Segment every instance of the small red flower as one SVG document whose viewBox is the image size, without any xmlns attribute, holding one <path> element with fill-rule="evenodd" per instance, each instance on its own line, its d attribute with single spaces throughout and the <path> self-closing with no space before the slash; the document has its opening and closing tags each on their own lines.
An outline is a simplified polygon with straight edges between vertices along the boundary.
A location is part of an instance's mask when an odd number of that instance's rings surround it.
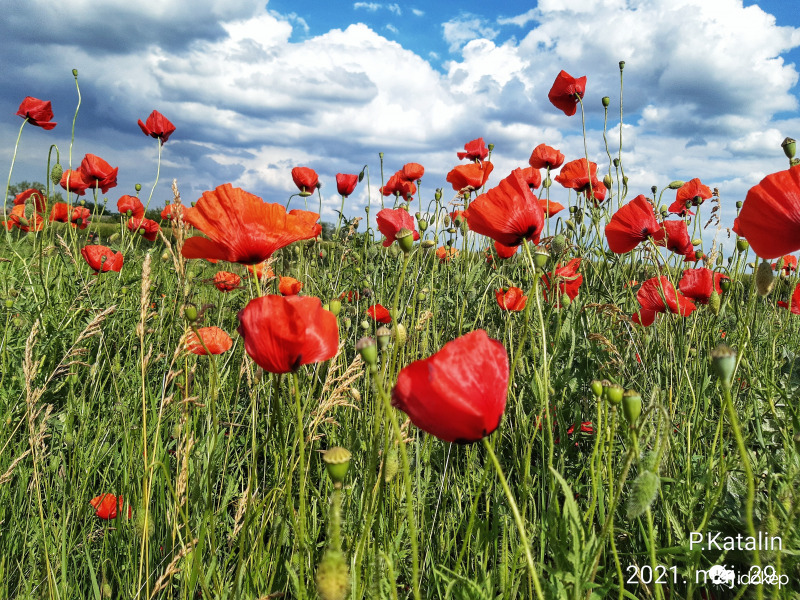
<svg viewBox="0 0 800 600">
<path fill-rule="evenodd" d="M 557 76 L 551 89 L 548 95 L 549 100 L 555 107 L 564 112 L 566 116 L 571 116 L 575 114 L 577 109 L 578 98 L 583 98 L 585 93 L 586 80 L 586 76 L 575 79 L 563 70 Z"/>
<path fill-rule="evenodd" d="M 551 147 L 544 144 L 539 144 L 533 151 L 529 160 L 530 166 L 537 169 L 548 168 L 551 170 L 556 169 L 564 163 L 565 157 L 561 152 Z"/>
<path fill-rule="evenodd" d="M 400 371 L 392 393 L 392 405 L 406 413 L 414 425 L 444 441 L 462 443 L 476 442 L 496 430 L 500 423 L 506 404 L 509 369 L 508 354 L 501 343 L 488 337 L 484 330 L 476 330 L 448 343 L 437 353 L 426 359 L 416 361 Z"/>
<path fill-rule="evenodd" d="M 291 277 L 287 277 L 281 276 L 279 282 L 279 291 L 282 296 L 293 296 L 298 294 L 301 290 L 303 286 L 303 283 L 296 279 Z"/>
<path fill-rule="evenodd" d="M 685 317 L 691 314 L 696 308 L 695 304 L 690 300 L 677 291 L 666 276 L 662 276 L 652 278 L 644 282 L 637 293 L 637 300 L 644 309 L 656 312 L 671 312 Z"/>
<path fill-rule="evenodd" d="M 211 354 L 216 355 L 221 354 L 229 350 L 232 346 L 233 342 L 229 335 L 218 326 L 198 328 L 196 335 L 194 331 L 189 331 L 186 336 L 185 345 L 187 351 L 199 355 L 204 355 Z"/>
<path fill-rule="evenodd" d="M 495 241 L 494 244 L 495 249 L 499 258 L 504 259 L 508 259 L 516 253 L 520 246 L 505 246 Z"/>
<path fill-rule="evenodd" d="M 644 308 L 641 308 L 638 312 L 631 316 L 631 320 L 635 323 L 639 324 L 646 327 L 650 326 L 655 321 L 655 317 L 657 313 L 662 311 L 656 311 Z"/>
<path fill-rule="evenodd" d="M 238 315 L 240 323 L 238 330 L 244 341 L 245 352 L 263 369 L 271 373 L 287 373 L 295 371 L 302 365 L 329 360 L 336 354 L 339 341 L 338 322 L 332 312 L 323 309 L 321 301 L 316 297 L 267 295 L 253 299 Z"/>
<path fill-rule="evenodd" d="M 25 214 L 25 204 L 13 206 L 6 225 L 9 230 L 15 227 L 25 232 L 34 231 L 42 231 L 44 219 L 41 214 L 35 212 L 28 218 Z"/>
<path fill-rule="evenodd" d="M 446 248 L 444 246 L 440 246 L 436 251 L 436 255 L 440 262 L 450 262 L 452 259 L 457 257 L 459 253 L 458 249 L 452 247 Z"/>
<path fill-rule="evenodd" d="M 554 272 L 556 282 L 558 286 L 558 293 L 555 298 L 556 306 L 561 308 L 561 297 L 566 293 L 571 302 L 577 296 L 584 277 L 577 271 L 580 266 L 581 258 L 574 258 L 562 267 L 556 268 Z M 544 275 L 543 281 L 546 288 L 543 292 L 545 297 L 545 301 L 547 301 L 547 293 L 551 288 L 551 284 L 549 275 Z"/>
<path fill-rule="evenodd" d="M 787 276 L 790 275 L 791 271 L 797 271 L 798 261 L 796 257 L 792 255 L 787 255 L 782 257 L 784 262 L 782 269 L 783 274 Z M 777 269 L 778 264 L 777 262 L 772 264 L 773 270 Z"/>
<path fill-rule="evenodd" d="M 692 299 L 701 304 L 707 304 L 714 288 L 719 295 L 723 293 L 719 283 L 725 279 L 730 278 L 722 273 L 715 273 L 710 269 L 704 267 L 696 269 L 684 269 L 678 288 L 684 296 Z"/>
<path fill-rule="evenodd" d="M 30 124 L 48 130 L 52 129 L 58 124 L 51 121 L 53 113 L 50 101 L 44 101 L 29 96 L 22 101 L 16 114 L 27 120 Z"/>
<path fill-rule="evenodd" d="M 91 216 L 91 211 L 87 208 L 83 206 L 77 206 L 72 209 L 70 220 L 73 228 L 77 227 L 82 230 L 87 228 L 89 224 Z"/>
<path fill-rule="evenodd" d="M 485 235 L 506 246 L 519 246 L 525 239 L 537 243 L 544 224 L 544 215 L 540 205 L 527 184 L 521 169 L 515 169 L 510 175 L 501 181 L 499 185 L 478 196 L 470 205 L 465 214 L 470 230 Z"/>
<path fill-rule="evenodd" d="M 767 259 L 774 258 L 800 250 L 800 164 L 787 170 L 766 176 L 760 183 L 749 190 L 739 215 L 734 222 L 733 231 L 746 239 L 759 257 Z"/>
<path fill-rule="evenodd" d="M 541 174 L 539 170 L 533 167 L 522 168 L 522 173 L 525 180 L 531 190 L 538 188 L 541 184 Z"/>
<path fill-rule="evenodd" d="M 291 172 L 293 181 L 300 191 L 300 195 L 311 195 L 317 187 L 318 181 L 318 175 L 313 169 L 306 167 L 294 167 Z"/>
<path fill-rule="evenodd" d="M 70 208 L 69 204 L 61 202 L 57 202 L 52 206 L 49 218 L 50 222 L 56 221 L 65 223 L 69 222 L 70 218 Z"/>
<path fill-rule="evenodd" d="M 712 198 L 712 192 L 710 188 L 702 184 L 699 178 L 694 178 L 679 188 L 676 195 L 676 199 L 669 207 L 669 212 L 678 214 L 681 216 L 689 215 L 693 217 L 694 213 L 687 207 L 687 203 L 691 203 L 695 197 L 700 197 L 702 201 Z"/>
<path fill-rule="evenodd" d="M 84 195 L 90 184 L 85 180 L 81 171 L 77 170 L 65 170 L 62 175 L 59 185 L 67 191 L 82 196 Z"/>
<path fill-rule="evenodd" d="M 524 310 L 528 299 L 520 288 L 516 287 L 511 287 L 506 290 L 504 289 L 499 289 L 495 292 L 497 302 L 501 309 L 508 311 L 513 311 L 518 312 Z"/>
<path fill-rule="evenodd" d="M 778 306 L 789 309 L 792 314 L 796 314 L 800 315 L 800 284 L 798 284 L 795 289 L 792 295 L 790 303 L 782 301 L 778 301 L 777 304 Z"/>
<path fill-rule="evenodd" d="M 117 178 L 118 168 L 112 168 L 104 159 L 92 154 L 86 154 L 80 165 L 79 169 L 82 179 L 88 184 L 88 188 L 99 188 L 104 194 L 111 188 L 117 186 Z"/>
<path fill-rule="evenodd" d="M 461 195 L 480 189 L 484 186 L 493 169 L 493 164 L 490 162 L 475 162 L 463 165 L 458 165 L 449 172 L 445 179 L 452 185 L 453 189 Z"/>
<path fill-rule="evenodd" d="M 95 515 L 99 518 L 105 520 L 111 520 L 117 517 L 118 511 L 124 511 L 124 500 L 121 494 L 118 498 L 112 494 L 103 494 L 94 498 L 90 501 L 90 505 L 95 509 Z M 128 519 L 132 518 L 132 510 L 130 506 L 128 508 Z"/>
<path fill-rule="evenodd" d="M 219 271 L 214 276 L 213 281 L 216 288 L 223 292 L 228 292 L 238 288 L 241 283 L 241 277 L 235 273 L 224 271 Z"/>
<path fill-rule="evenodd" d="M 388 180 L 384 186 L 380 188 L 382 195 L 387 196 L 393 195 L 398 196 L 404 199 L 408 199 L 416 193 L 416 185 L 410 180 L 406 178 L 402 170 L 397 172 Z"/>
<path fill-rule="evenodd" d="M 553 200 L 549 200 L 545 198 L 539 198 L 538 201 L 546 217 L 550 217 L 553 216 L 565 208 L 563 205 Z"/>
<path fill-rule="evenodd" d="M 602 202 L 605 198 L 606 192 L 606 187 L 596 178 L 597 167 L 596 163 L 589 161 L 587 167 L 587 161 L 585 158 L 571 161 L 565 164 L 558 175 L 554 180 L 566 188 L 573 189 L 587 196 L 593 196 L 598 202 Z"/>
<path fill-rule="evenodd" d="M 360 296 L 358 291 L 350 290 L 342 293 L 339 298 L 341 300 L 345 300 L 350 303 L 354 302 L 359 300 Z"/>
<path fill-rule="evenodd" d="M 25 205 L 29 198 L 33 203 L 35 212 L 43 215 L 46 210 L 46 199 L 43 191 L 32 188 L 22 192 L 16 196 L 13 202 L 14 206 Z"/>
<path fill-rule="evenodd" d="M 117 202 L 117 209 L 120 214 L 135 218 L 143 218 L 145 213 L 145 208 L 138 197 L 129 195 L 123 195 Z"/>
<path fill-rule="evenodd" d="M 90 267 L 98 273 L 111 271 L 120 272 L 122 267 L 124 259 L 122 253 L 116 253 L 108 247 L 100 245 L 89 245 L 81 249 L 81 255 Z"/>
<path fill-rule="evenodd" d="M 376 304 L 371 306 L 366 310 L 366 314 L 378 323 L 384 324 L 388 324 L 392 321 L 391 316 L 388 310 L 380 304 Z"/>
<path fill-rule="evenodd" d="M 336 176 L 337 190 L 340 195 L 347 197 L 352 194 L 358 182 L 358 175 L 352 174 L 346 174 L 338 173 Z"/>
<path fill-rule="evenodd" d="M 376 216 L 377 225 L 379 230 L 386 238 L 383 242 L 383 247 L 389 247 L 396 240 L 396 236 L 399 231 L 404 228 L 413 232 L 413 240 L 420 240 L 419 233 L 415 230 L 414 217 L 409 214 L 407 210 L 401 208 L 395 209 L 390 209 L 386 208 L 378 212 Z"/>
<path fill-rule="evenodd" d="M 183 211 L 183 205 L 176 202 L 174 203 L 167 204 L 160 214 L 160 218 L 163 220 L 176 220 L 182 215 Z"/>
<path fill-rule="evenodd" d="M 663 225 L 665 233 L 665 239 L 660 241 L 670 250 L 676 254 L 684 256 L 684 262 L 696 261 L 694 247 L 691 242 L 686 222 L 682 220 L 672 221 L 664 221 Z"/>
<path fill-rule="evenodd" d="M 155 221 L 150 219 L 133 217 L 128 220 L 127 227 L 130 232 L 135 232 L 140 230 L 144 232 L 143 237 L 148 241 L 155 241 L 158 236 L 158 233 L 160 229 L 160 225 Z"/>
<path fill-rule="evenodd" d="M 401 171 L 404 178 L 409 181 L 415 181 L 421 179 L 424 174 L 424 167 L 417 163 L 408 163 L 403 166 Z"/>
<path fill-rule="evenodd" d="M 640 195 L 620 208 L 614 214 L 605 229 L 606 236 L 610 250 L 615 253 L 620 254 L 626 253 L 632 250 L 641 242 L 645 241 L 648 237 L 652 237 L 658 241 L 664 239 L 664 232 L 660 224 L 656 221 L 653 206 L 644 195 Z"/>
<path fill-rule="evenodd" d="M 457 152 L 458 158 L 461 160 L 466 159 L 472 161 L 479 160 L 477 161 L 482 161 L 486 159 L 489 153 L 488 149 L 485 145 L 482 137 L 469 142 L 464 145 L 465 152 Z"/>
<path fill-rule="evenodd" d="M 172 133 L 176 130 L 175 126 L 165 117 L 159 111 L 153 110 L 144 124 L 140 118 L 138 124 L 144 134 L 160 140 L 162 144 L 167 142 Z"/>
</svg>

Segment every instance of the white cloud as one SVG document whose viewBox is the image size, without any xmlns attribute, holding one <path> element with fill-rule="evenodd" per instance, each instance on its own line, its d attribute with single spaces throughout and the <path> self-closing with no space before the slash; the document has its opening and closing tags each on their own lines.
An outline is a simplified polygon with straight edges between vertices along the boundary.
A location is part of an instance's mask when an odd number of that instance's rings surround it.
<svg viewBox="0 0 800 600">
<path fill-rule="evenodd" d="M 415 16 L 420 17 L 425 15 L 425 12 L 419 9 L 414 8 L 413 7 L 412 12 Z"/>
<path fill-rule="evenodd" d="M 386 6 L 387 10 L 399 16 L 402 14 L 401 8 L 400 7 L 397 3 L 393 3 Z"/>
<path fill-rule="evenodd" d="M 482 38 L 491 40 L 495 38 L 499 33 L 496 29 L 492 28 L 486 20 L 475 15 L 465 14 L 450 20 L 442 24 L 444 40 L 450 44 L 449 48 L 450 52 L 455 52 L 466 43 L 472 40 Z"/>
<path fill-rule="evenodd" d="M 522 14 L 512 17 L 502 17 L 497 19 L 497 23 L 501 25 L 515 25 L 521 27 L 523 27 L 530 22 L 535 20 L 538 13 L 537 9 L 533 8 Z"/>
<path fill-rule="evenodd" d="M 387 30 L 395 34 L 399 34 L 399 30 L 393 25 L 391 24 L 387 24 L 383 27 Z"/>
<path fill-rule="evenodd" d="M 357 2 L 353 4 L 353 8 L 357 10 L 362 9 L 366 10 L 370 12 L 374 12 L 381 8 L 381 4 L 377 3 L 369 2 Z"/>
</svg>

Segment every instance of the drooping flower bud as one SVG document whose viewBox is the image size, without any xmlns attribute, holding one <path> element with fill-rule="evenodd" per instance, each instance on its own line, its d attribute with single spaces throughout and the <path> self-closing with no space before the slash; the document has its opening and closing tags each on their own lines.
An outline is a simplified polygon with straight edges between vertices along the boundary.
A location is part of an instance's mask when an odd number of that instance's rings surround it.
<svg viewBox="0 0 800 600">
<path fill-rule="evenodd" d="M 674 190 L 676 190 L 685 185 L 685 182 L 680 180 L 676 180 L 674 181 L 673 181 L 668 185 L 669 189 Z"/>
<path fill-rule="evenodd" d="M 397 323 L 392 330 L 394 340 L 398 347 L 401 348 L 405 345 L 407 338 L 407 330 L 405 326 L 401 323 Z"/>
<path fill-rule="evenodd" d="M 54 185 L 58 185 L 60 183 L 63 173 L 63 168 L 60 163 L 56 163 L 51 170 L 50 178 Z"/>
<path fill-rule="evenodd" d="M 611 190 L 612 184 L 612 178 L 607 173 L 603 178 L 602 182 L 604 186 L 607 190 Z"/>
<path fill-rule="evenodd" d="M 193 304 L 185 304 L 184 307 L 184 315 L 187 320 L 191 323 L 197 322 L 198 317 L 198 312 L 197 307 Z"/>
<path fill-rule="evenodd" d="M 770 263 L 763 259 L 758 266 L 755 279 L 757 292 L 762 297 L 767 295 L 771 292 L 774 285 L 774 275 Z"/>
<path fill-rule="evenodd" d="M 716 317 L 720 312 L 721 300 L 719 293 L 714 288 L 709 298 L 708 304 L 709 308 Z"/>
</svg>

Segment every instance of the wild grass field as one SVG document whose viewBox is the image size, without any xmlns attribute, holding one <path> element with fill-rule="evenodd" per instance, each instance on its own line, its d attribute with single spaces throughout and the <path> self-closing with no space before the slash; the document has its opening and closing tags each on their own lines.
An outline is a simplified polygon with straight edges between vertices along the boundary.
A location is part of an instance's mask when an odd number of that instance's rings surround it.
<svg viewBox="0 0 800 600">
<path fill-rule="evenodd" d="M 76 167 L 41 148 L 50 180 L 20 190 L 10 166 L 0 246 L 0 598 L 416 598 L 658 598 L 794 598 L 800 591 L 800 344 L 800 300 L 796 253 L 800 248 L 800 170 L 789 138 L 772 174 L 738 202 L 697 179 L 660 183 L 629 181 L 623 170 L 621 133 L 607 131 L 605 157 L 566 157 L 542 140 L 532 141 L 530 164 L 510 173 L 491 172 L 493 147 L 480 139 L 466 143 L 446 181 L 426 181 L 422 164 L 407 163 L 390 176 L 389 159 L 366 156 L 367 168 L 319 186 L 315 171 L 300 166 L 291 172 L 299 190 L 292 198 L 263 198 L 224 182 L 198 199 L 181 198 L 178 180 L 164 211 L 150 190 L 117 190 L 115 168 L 91 153 Z M 580 118 L 585 82 L 561 72 L 549 96 L 567 118 Z M 158 145 L 157 182 L 173 125 L 156 110 L 140 127 Z M 18 112 L 24 129 L 51 124 L 50 103 L 27 97 Z M 322 229 L 315 207 L 335 186 L 341 197 L 341 218 Z M 346 197 L 366 185 L 368 212 L 351 210 Z M 736 232 L 719 218 L 736 205 Z"/>
</svg>

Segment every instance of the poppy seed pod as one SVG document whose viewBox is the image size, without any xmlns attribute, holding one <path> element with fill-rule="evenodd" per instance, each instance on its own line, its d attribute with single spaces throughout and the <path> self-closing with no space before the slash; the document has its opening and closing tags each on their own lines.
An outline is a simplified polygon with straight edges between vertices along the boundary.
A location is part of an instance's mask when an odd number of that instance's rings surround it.
<svg viewBox="0 0 800 600">
<path fill-rule="evenodd" d="M 337 446 L 327 450 L 321 455 L 325 463 L 327 472 L 334 484 L 334 487 L 339 488 L 341 487 L 348 469 L 351 458 L 351 454 L 347 449 Z"/>
<path fill-rule="evenodd" d="M 604 108 L 608 108 L 610 104 L 610 99 L 608 96 L 604 96 L 601 100 L 602 104 Z"/>
<path fill-rule="evenodd" d="M 622 397 L 622 406 L 623 414 L 631 426 L 634 426 L 640 417 L 642 408 L 642 399 L 639 393 L 632 390 L 626 390 Z"/>
<path fill-rule="evenodd" d="M 596 398 L 600 398 L 603 392 L 603 385 L 601 381 L 597 380 L 592 380 L 590 384 L 591 391 Z"/>
<path fill-rule="evenodd" d="M 341 310 L 341 301 L 337 299 L 333 299 L 328 302 L 329 308 L 327 309 L 335 315 L 333 316 L 338 316 Z"/>
<path fill-rule="evenodd" d="M 377 366 L 377 346 L 373 338 L 366 336 L 361 338 L 360 338 L 356 345 L 356 349 L 360 354 L 365 363 L 371 367 L 371 370 Z"/>
<path fill-rule="evenodd" d="M 407 228 L 402 228 L 395 234 L 395 238 L 401 250 L 407 255 L 413 248 L 414 236 L 412 231 Z"/>
<path fill-rule="evenodd" d="M 379 348 L 382 350 L 387 347 L 391 337 L 391 330 L 385 326 L 381 326 L 376 332 L 377 339 Z"/>
<path fill-rule="evenodd" d="M 736 352 L 724 344 L 719 344 L 711 353 L 712 365 L 724 388 L 730 388 L 731 382 L 736 364 Z"/>
<path fill-rule="evenodd" d="M 533 259 L 535 265 L 539 270 L 543 270 L 547 264 L 550 257 L 550 255 L 547 250 L 541 247 L 537 247 L 534 253 Z"/>
<path fill-rule="evenodd" d="M 737 251 L 742 252 L 746 251 L 749 247 L 749 242 L 746 240 L 742 238 L 738 238 L 736 241 L 736 247 Z"/>
<path fill-rule="evenodd" d="M 795 157 L 796 149 L 796 140 L 789 137 L 786 137 L 781 144 L 782 147 L 785 154 L 790 160 Z"/>
<path fill-rule="evenodd" d="M 616 384 L 610 384 L 604 388 L 606 398 L 610 404 L 615 406 L 620 404 L 623 398 L 624 390 L 622 387 Z"/>
<path fill-rule="evenodd" d="M 428 223 L 427 220 L 423 219 L 418 219 L 418 224 L 419 228 L 422 232 L 426 231 L 428 227 Z"/>
<path fill-rule="evenodd" d="M 551 244 L 551 249 L 553 253 L 557 256 L 563 253 L 566 247 L 567 243 L 566 237 L 562 234 L 559 234 L 552 239 Z"/>
</svg>

